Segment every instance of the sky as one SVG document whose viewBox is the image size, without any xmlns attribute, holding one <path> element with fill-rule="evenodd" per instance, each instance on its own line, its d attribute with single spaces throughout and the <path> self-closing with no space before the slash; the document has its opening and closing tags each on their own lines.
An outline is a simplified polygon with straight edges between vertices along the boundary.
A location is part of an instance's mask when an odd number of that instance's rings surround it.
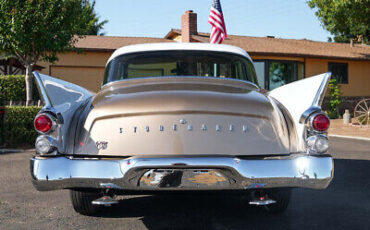
<svg viewBox="0 0 370 230">
<path fill-rule="evenodd" d="M 281 38 L 308 39 L 318 41 L 326 41 L 330 34 L 322 28 L 320 22 L 315 15 L 315 11 L 309 8 L 305 0 L 221 0 L 222 7 L 226 23 L 228 34 L 263 37 L 266 36 L 273 36 Z M 198 14 L 198 32 L 210 32 L 211 25 L 207 22 L 210 8 L 213 0 L 107 0 L 96 0 L 95 10 L 100 17 L 109 21 L 104 28 L 105 35 L 110 36 L 153 37 L 163 37 L 169 32 L 171 28 L 181 28 L 181 15 L 187 10 L 192 10 Z"/>
</svg>

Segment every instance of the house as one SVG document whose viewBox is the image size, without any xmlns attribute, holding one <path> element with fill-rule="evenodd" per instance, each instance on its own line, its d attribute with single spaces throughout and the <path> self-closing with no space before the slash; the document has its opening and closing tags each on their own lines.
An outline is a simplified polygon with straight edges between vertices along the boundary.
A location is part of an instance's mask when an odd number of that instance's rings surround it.
<svg viewBox="0 0 370 230">
<path fill-rule="evenodd" d="M 171 40 L 162 38 L 128 37 L 95 36 L 88 35 L 78 41 L 75 45 L 81 52 L 72 51 L 60 54 L 58 56 L 59 61 L 52 63 L 40 62 L 39 65 L 45 67 L 41 72 L 41 73 L 56 77 L 82 86 L 92 91 L 96 92 L 100 89 L 104 73 L 106 62 L 114 51 L 119 47 L 137 44 L 148 43 L 175 42 Z"/>
<path fill-rule="evenodd" d="M 254 62 L 260 86 L 267 89 L 271 90 L 284 84 L 326 72 L 332 72 L 340 84 L 344 96 L 349 103 L 353 103 L 364 97 L 370 97 L 370 47 L 362 44 L 351 44 L 319 42 L 303 39 L 288 39 L 276 38 L 272 36 L 260 37 L 230 35 L 223 43 L 241 47 L 249 53 Z M 171 42 L 209 42 L 209 34 L 197 32 L 197 14 L 192 11 L 186 11 L 182 18 L 182 29 L 171 29 L 164 38 L 132 37 L 87 36 L 77 42 L 76 47 L 80 49 L 83 53 L 69 52 L 59 55 L 59 61 L 53 64 L 47 63 L 37 63 L 44 68 L 41 72 L 53 76 L 75 83 L 97 92 L 101 85 L 106 62 L 115 49 L 128 45 L 144 43 Z"/>
<path fill-rule="evenodd" d="M 25 74 L 25 69 L 23 66 L 16 57 L 13 56 L 9 57 L 3 54 L 0 54 L 0 76 L 3 75 L 10 75 Z M 44 67 L 38 65 L 34 65 L 32 69 L 34 70 L 32 71 L 42 71 L 42 70 Z"/>
</svg>

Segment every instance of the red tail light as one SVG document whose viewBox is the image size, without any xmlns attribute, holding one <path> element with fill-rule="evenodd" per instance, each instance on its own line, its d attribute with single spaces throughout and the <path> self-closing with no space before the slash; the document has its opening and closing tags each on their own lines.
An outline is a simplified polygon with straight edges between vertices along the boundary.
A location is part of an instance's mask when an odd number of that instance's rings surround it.
<svg viewBox="0 0 370 230">
<path fill-rule="evenodd" d="M 328 130 L 330 125 L 330 121 L 328 117 L 326 115 L 322 114 L 316 114 L 318 115 L 314 115 L 313 119 L 311 124 L 314 130 L 316 131 L 323 132 Z"/>
<path fill-rule="evenodd" d="M 49 115 L 45 114 L 41 114 L 37 116 L 36 117 L 34 121 L 34 126 L 37 131 L 43 133 L 47 133 L 51 131 L 53 129 L 54 123 L 52 119 Z"/>
</svg>

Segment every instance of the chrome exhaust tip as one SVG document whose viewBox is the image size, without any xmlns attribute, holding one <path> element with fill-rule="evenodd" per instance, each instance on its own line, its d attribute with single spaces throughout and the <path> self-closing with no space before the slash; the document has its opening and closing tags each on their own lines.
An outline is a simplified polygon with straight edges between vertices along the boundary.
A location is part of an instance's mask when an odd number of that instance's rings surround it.
<svg viewBox="0 0 370 230">
<path fill-rule="evenodd" d="M 254 205 L 259 206 L 268 205 L 276 203 L 276 201 L 274 200 L 269 199 L 265 200 L 253 200 L 249 202 L 250 205 Z"/>
<path fill-rule="evenodd" d="M 119 202 L 113 198 L 109 196 L 104 196 L 100 198 L 92 201 L 92 204 L 95 205 L 103 206 L 108 207 L 112 205 L 118 204 Z"/>
</svg>

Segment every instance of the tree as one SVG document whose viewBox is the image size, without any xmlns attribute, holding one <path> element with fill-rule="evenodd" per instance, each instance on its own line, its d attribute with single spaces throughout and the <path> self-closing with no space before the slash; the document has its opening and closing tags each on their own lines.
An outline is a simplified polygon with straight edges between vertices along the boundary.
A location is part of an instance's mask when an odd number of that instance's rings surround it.
<svg viewBox="0 0 370 230">
<path fill-rule="evenodd" d="M 85 30 L 85 24 L 91 17 L 87 19 L 87 12 L 86 5 L 80 0 L 0 0 L 0 51 L 8 55 L 15 55 L 24 66 L 26 70 L 27 103 L 32 99 L 32 67 L 39 61 L 56 62 L 58 54 L 74 48 L 74 43 L 83 36 L 76 34 L 84 34 Z M 91 8 L 93 12 L 93 4 Z"/>
<path fill-rule="evenodd" d="M 334 37 L 334 42 L 348 42 L 352 39 L 363 42 L 369 44 L 370 42 L 370 0 L 310 0 L 306 2 L 311 8 L 316 10 L 316 15 L 320 20 L 323 27 L 331 33 Z"/>
<path fill-rule="evenodd" d="M 82 31 L 78 34 L 85 35 L 104 35 L 103 31 L 102 33 L 101 31 L 106 23 L 108 22 L 107 20 L 99 21 L 100 17 L 96 14 L 95 10 L 95 1 L 89 2 L 91 1 L 85 0 L 82 2 L 84 11 L 83 9 L 84 16 L 80 26 Z"/>
</svg>

